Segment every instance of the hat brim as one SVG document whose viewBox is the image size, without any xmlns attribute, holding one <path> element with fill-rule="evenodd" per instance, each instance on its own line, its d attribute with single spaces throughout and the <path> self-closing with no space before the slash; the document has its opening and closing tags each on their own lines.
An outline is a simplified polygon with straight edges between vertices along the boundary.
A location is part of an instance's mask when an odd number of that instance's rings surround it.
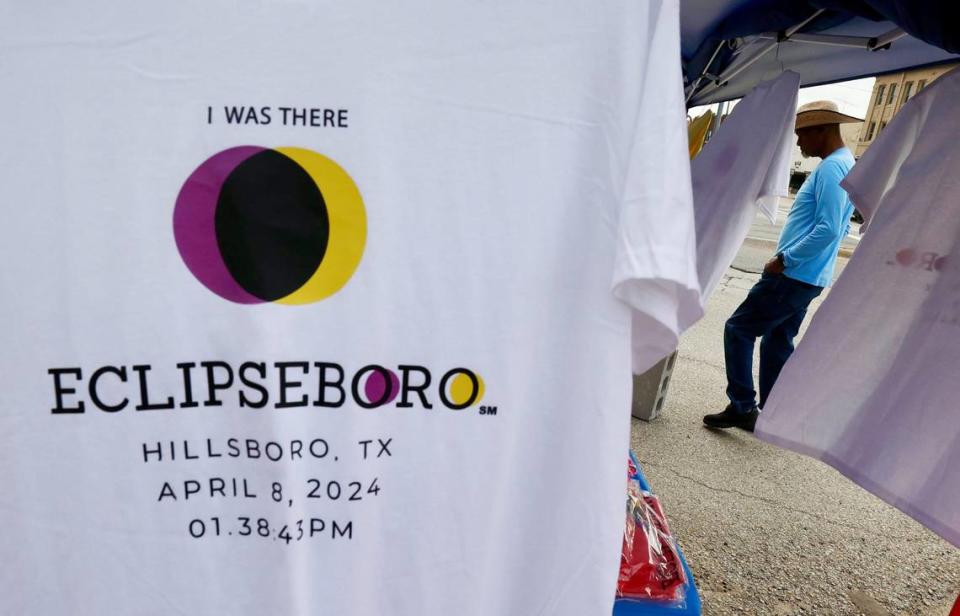
<svg viewBox="0 0 960 616">
<path fill-rule="evenodd" d="M 833 111 L 825 110 L 811 110 L 797 114 L 795 126 L 795 130 L 816 126 L 832 124 L 862 122 L 862 119 Z"/>
</svg>

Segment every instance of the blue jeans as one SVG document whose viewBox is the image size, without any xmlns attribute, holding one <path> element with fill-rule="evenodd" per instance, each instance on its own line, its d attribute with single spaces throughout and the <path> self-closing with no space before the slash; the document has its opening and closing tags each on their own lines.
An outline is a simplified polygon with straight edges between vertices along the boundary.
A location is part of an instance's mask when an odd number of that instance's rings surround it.
<svg viewBox="0 0 960 616">
<path fill-rule="evenodd" d="M 761 337 L 759 381 L 759 406 L 762 408 L 783 366 L 794 350 L 794 339 L 805 316 L 809 303 L 822 292 L 823 288 L 796 280 L 781 274 L 763 274 L 725 325 L 724 344 L 727 381 L 727 395 L 735 409 L 740 412 L 750 411 L 757 405 L 753 379 L 753 352 L 756 338 Z"/>
</svg>

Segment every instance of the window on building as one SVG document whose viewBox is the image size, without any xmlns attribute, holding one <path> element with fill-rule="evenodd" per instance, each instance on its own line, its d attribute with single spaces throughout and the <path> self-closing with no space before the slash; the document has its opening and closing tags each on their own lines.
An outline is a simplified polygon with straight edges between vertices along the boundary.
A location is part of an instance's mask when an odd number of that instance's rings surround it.
<svg viewBox="0 0 960 616">
<path fill-rule="evenodd" d="M 885 128 L 887 124 L 887 122 L 883 120 L 880 124 L 879 129 L 877 132 L 878 137 L 879 136 Z"/>
<path fill-rule="evenodd" d="M 913 82 L 907 82 L 904 87 L 903 98 L 903 103 L 907 102 L 912 96 Z"/>
<path fill-rule="evenodd" d="M 881 105 L 883 101 L 883 98 L 885 90 L 885 85 L 879 85 L 877 93 L 877 97 L 875 101 L 875 105 Z"/>
<path fill-rule="evenodd" d="M 873 139 L 876 126 L 876 122 L 871 122 L 870 121 L 868 130 L 865 141 L 870 141 Z"/>
<path fill-rule="evenodd" d="M 888 93 L 887 104 L 892 104 L 895 99 L 896 88 L 896 84 L 891 84 Z"/>
<path fill-rule="evenodd" d="M 924 88 L 927 82 L 926 80 L 919 80 L 917 90 L 918 92 Z"/>
</svg>

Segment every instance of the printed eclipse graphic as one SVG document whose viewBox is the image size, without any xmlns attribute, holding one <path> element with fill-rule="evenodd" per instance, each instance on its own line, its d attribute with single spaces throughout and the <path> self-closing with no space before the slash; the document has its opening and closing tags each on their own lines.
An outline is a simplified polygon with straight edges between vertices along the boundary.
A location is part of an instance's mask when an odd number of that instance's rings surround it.
<svg viewBox="0 0 960 616">
<path fill-rule="evenodd" d="M 210 291 L 229 301 L 244 304 L 271 302 L 294 305 L 317 302 L 334 294 L 348 282 L 359 264 L 366 242 L 366 214 L 360 193 L 350 176 L 334 161 L 316 152 L 296 147 L 265 148 L 257 146 L 239 146 L 222 151 L 205 160 L 186 180 L 177 198 L 173 219 L 174 236 L 180 255 L 191 273 Z"/>
</svg>

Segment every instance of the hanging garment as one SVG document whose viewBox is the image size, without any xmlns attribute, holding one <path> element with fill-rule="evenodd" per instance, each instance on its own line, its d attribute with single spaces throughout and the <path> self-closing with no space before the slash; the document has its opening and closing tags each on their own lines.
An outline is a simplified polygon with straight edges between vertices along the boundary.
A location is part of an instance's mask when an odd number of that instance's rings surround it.
<svg viewBox="0 0 960 616">
<path fill-rule="evenodd" d="M 679 51 L 678 0 L 536 3 L 439 1 L 322 3 L 230 2 L 127 4 L 97 0 L 73 6 L 11 5 L 0 22 L 0 176 L 5 202 L 0 379 L 0 555 L 0 614 L 388 614 L 395 615 L 610 614 L 623 534 L 623 456 L 629 441 L 631 319 L 637 321 L 635 360 L 650 365 L 673 348 L 681 328 L 701 314 Z"/>
<path fill-rule="evenodd" d="M 699 276 L 704 300 L 712 293 L 736 255 L 746 236 L 759 208 L 771 222 L 775 221 L 779 198 L 787 194 L 789 178 L 789 165 L 799 81 L 799 74 L 787 71 L 774 80 L 762 83 L 738 103 L 711 140 L 691 163 L 697 238 L 697 256 Z"/>
<path fill-rule="evenodd" d="M 705 113 L 692 120 L 688 124 L 688 146 L 689 156 L 691 160 L 700 152 L 704 145 L 707 135 L 715 117 L 715 113 L 708 109 Z"/>
<path fill-rule="evenodd" d="M 957 203 L 960 192 L 960 147 L 951 128 L 960 125 L 960 72 L 955 69 L 909 101 L 841 183 L 870 225 L 847 267 L 816 314 L 806 334 L 779 377 L 756 427 L 762 439 L 824 460 L 867 489 L 913 517 L 954 544 L 960 546 L 960 412 L 956 409 L 960 386 L 956 373 L 960 362 L 960 269 L 956 261 L 960 231 Z"/>
</svg>

